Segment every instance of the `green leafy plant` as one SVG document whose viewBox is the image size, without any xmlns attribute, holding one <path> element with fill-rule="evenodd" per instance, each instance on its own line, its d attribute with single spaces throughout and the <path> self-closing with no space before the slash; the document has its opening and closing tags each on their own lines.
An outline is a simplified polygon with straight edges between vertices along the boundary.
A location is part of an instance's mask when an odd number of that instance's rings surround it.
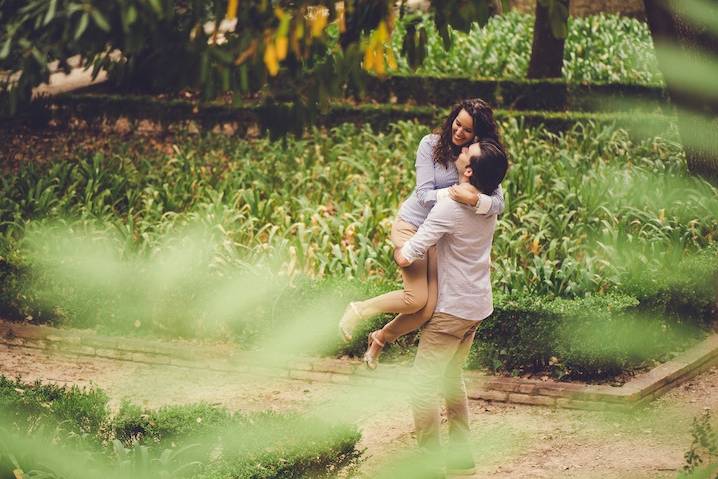
<svg viewBox="0 0 718 479">
<path fill-rule="evenodd" d="M 68 403 L 84 404 L 97 401 L 98 394 L 107 400 L 101 390 L 82 391 L 38 383 L 28 384 L 0 376 L 0 474 L 16 471 L 15 476 L 35 478 L 85 477 L 138 478 L 210 477 L 214 478 L 327 477 L 334 476 L 340 471 L 355 468 L 362 454 L 356 447 L 361 435 L 354 425 L 328 423 L 320 419 L 292 413 L 270 413 L 232 414 L 224 408 L 203 403 L 167 406 L 154 410 L 143 409 L 125 400 L 116 416 L 105 416 L 102 422 L 86 422 L 86 407 L 67 407 Z M 94 441 L 71 441 L 73 432 L 65 428 L 63 434 L 36 426 L 39 415 L 46 424 L 80 424 Z"/>
<path fill-rule="evenodd" d="M 565 48 L 563 73 L 566 80 L 570 82 L 660 84 L 662 80 L 648 27 L 642 21 L 616 15 L 601 14 L 593 16 L 569 18 L 568 31 Z M 423 16 L 418 28 L 426 37 L 426 57 L 416 70 L 418 74 L 479 78 L 525 78 L 530 57 L 533 26 L 533 16 L 516 12 L 491 17 L 483 28 L 475 22 L 467 33 L 449 29 L 453 41 L 451 48 L 446 48 L 429 16 Z M 392 37 L 394 51 L 399 52 L 405 40 L 408 26 L 415 20 L 409 18 L 398 22 Z M 400 73 L 412 72 L 408 58 L 396 55 Z"/>
<path fill-rule="evenodd" d="M 684 453 L 685 464 L 679 478 L 708 478 L 715 477 L 715 473 L 718 468 L 716 461 L 718 457 L 718 439 L 711 423 L 711 411 L 707 409 L 699 416 L 694 418 L 691 427 L 691 435 L 693 439 L 690 448 Z"/>
</svg>

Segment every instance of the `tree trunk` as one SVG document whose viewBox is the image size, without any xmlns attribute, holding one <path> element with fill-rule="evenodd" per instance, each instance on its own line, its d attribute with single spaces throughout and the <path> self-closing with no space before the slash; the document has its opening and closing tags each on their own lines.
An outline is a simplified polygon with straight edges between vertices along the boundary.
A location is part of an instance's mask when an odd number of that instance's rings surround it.
<svg viewBox="0 0 718 479">
<path fill-rule="evenodd" d="M 530 78 L 558 78 L 562 76 L 562 70 L 565 41 L 565 37 L 560 38 L 554 35 L 551 26 L 551 14 L 547 5 L 543 5 L 540 0 L 536 2 L 536 10 L 531 55 L 527 77 Z M 552 0 L 564 5 L 567 11 L 569 6 L 569 0 Z"/>
<path fill-rule="evenodd" d="M 688 168 L 692 173 L 703 176 L 709 179 L 718 180 L 718 133 L 705 135 L 711 124 L 715 130 L 718 125 L 718 90 L 711 95 L 702 95 L 673 81 L 669 71 L 677 66 L 669 64 L 661 50 L 661 45 L 670 44 L 681 49 L 688 61 L 696 64 L 701 61 L 698 51 L 710 52 L 718 61 L 718 32 L 713 32 L 694 26 L 680 16 L 680 6 L 678 1 L 652 0 L 644 0 L 647 20 L 656 49 L 659 66 L 664 75 L 669 96 L 679 111 L 687 114 L 678 114 L 678 126 L 686 154 Z M 718 12 L 718 0 L 713 2 Z"/>
</svg>

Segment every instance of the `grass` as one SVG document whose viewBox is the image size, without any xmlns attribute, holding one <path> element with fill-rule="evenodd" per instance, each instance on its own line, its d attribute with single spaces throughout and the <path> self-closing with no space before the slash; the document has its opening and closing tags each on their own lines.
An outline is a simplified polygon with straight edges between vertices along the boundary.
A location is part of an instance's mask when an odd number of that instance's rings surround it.
<svg viewBox="0 0 718 479">
<path fill-rule="evenodd" d="M 125 401 L 116 415 L 109 414 L 108 397 L 98 388 L 85 389 L 61 387 L 39 383 L 28 384 L 0 376 L 0 473 L 0 477 L 104 477 L 119 478 L 136 477 L 208 477 L 212 479 L 290 477 L 334 477 L 342 469 L 356 467 L 361 454 L 356 448 L 360 435 L 356 428 L 337 421 L 332 423 L 294 413 L 273 413 L 233 414 L 221 407 L 204 403 L 166 406 L 157 410 L 146 410 Z"/>
</svg>

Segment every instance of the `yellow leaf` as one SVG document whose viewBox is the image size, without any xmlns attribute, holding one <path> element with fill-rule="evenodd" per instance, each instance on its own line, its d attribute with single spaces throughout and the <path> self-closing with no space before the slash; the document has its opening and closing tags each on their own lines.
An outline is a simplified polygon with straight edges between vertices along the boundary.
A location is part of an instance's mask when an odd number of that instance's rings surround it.
<svg viewBox="0 0 718 479">
<path fill-rule="evenodd" d="M 322 7 L 313 9 L 310 13 L 311 21 L 311 33 L 312 37 L 319 37 L 322 33 L 326 25 L 328 20 L 328 16 L 329 12 L 325 7 Z"/>
<path fill-rule="evenodd" d="M 276 39 L 275 45 L 276 47 L 276 55 L 278 60 L 280 61 L 285 59 L 287 55 L 288 45 L 288 38 L 285 36 L 281 36 Z"/>
<path fill-rule="evenodd" d="M 374 50 L 374 69 L 378 76 L 383 76 L 385 73 L 385 64 L 382 50 Z"/>
<path fill-rule="evenodd" d="M 383 20 L 380 22 L 376 32 L 377 36 L 377 40 L 381 43 L 383 43 L 387 41 L 389 37 L 386 22 Z"/>
<path fill-rule="evenodd" d="M 275 46 L 273 42 L 268 42 L 266 45 L 263 59 L 268 71 L 271 76 L 276 76 L 279 70 L 279 62 L 277 58 L 277 54 Z"/>
<path fill-rule="evenodd" d="M 298 40 L 302 38 L 304 35 L 304 23 L 300 20 L 297 24 L 294 34 L 294 38 Z"/>
<path fill-rule="evenodd" d="M 237 14 L 239 0 L 228 0 L 227 10 L 226 15 L 227 20 L 232 20 L 236 18 Z"/>
<path fill-rule="evenodd" d="M 367 47 L 364 53 L 363 65 L 364 69 L 368 71 L 372 71 L 374 66 L 374 57 L 373 50 L 371 47 Z"/>
<path fill-rule="evenodd" d="M 13 472 L 15 479 L 23 479 L 24 477 L 24 472 L 20 469 L 14 469 Z"/>
<path fill-rule="evenodd" d="M 386 55 L 387 59 L 387 64 L 390 70 L 396 70 L 398 67 L 396 59 L 391 48 L 389 48 Z"/>
<path fill-rule="evenodd" d="M 658 219 L 660 223 L 663 223 L 665 220 L 665 209 L 660 209 L 658 215 Z"/>
<path fill-rule="evenodd" d="M 538 255 L 540 251 L 540 242 L 538 238 L 534 238 L 529 248 L 530 252 L 534 254 L 534 255 Z"/>
</svg>

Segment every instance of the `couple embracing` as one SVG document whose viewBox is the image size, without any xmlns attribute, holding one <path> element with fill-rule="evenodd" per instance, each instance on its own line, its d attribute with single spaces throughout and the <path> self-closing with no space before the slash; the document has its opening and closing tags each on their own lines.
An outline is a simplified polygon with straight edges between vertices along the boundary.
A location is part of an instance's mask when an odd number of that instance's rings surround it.
<svg viewBox="0 0 718 479">
<path fill-rule="evenodd" d="M 400 313 L 382 329 L 371 332 L 364 362 L 374 370 L 384 344 L 423 326 L 414 365 L 412 406 L 419 446 L 429 452 L 439 452 L 439 395 L 444 395 L 449 423 L 449 444 L 446 470 L 451 474 L 474 474 L 474 463 L 468 443 L 469 424 L 467 396 L 463 381 L 462 370 L 478 325 L 493 312 L 490 276 L 490 251 L 498 214 L 505 208 L 500 184 L 508 168 L 508 162 L 490 106 L 481 99 L 464 100 L 454 107 L 440 130 L 423 138 L 418 148 L 416 162 L 416 189 L 402 205 L 392 227 L 391 240 L 395 248 L 394 258 L 401 269 L 405 289 L 349 304 L 340 322 L 340 331 L 345 340 L 351 340 L 352 332 L 359 322 L 380 313 Z"/>
</svg>

